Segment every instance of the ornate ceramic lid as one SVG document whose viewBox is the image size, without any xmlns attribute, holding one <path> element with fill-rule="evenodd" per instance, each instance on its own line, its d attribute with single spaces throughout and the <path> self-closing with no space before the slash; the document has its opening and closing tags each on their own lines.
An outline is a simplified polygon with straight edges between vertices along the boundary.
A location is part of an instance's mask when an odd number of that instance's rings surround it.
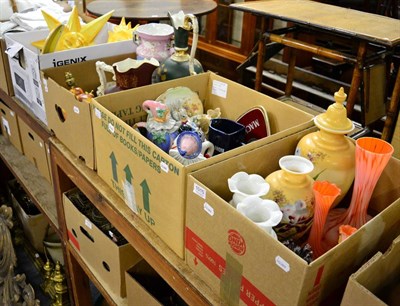
<svg viewBox="0 0 400 306">
<path fill-rule="evenodd" d="M 335 103 L 329 106 L 326 112 L 319 115 L 314 118 L 314 122 L 317 127 L 324 130 L 332 133 L 341 134 L 345 134 L 350 132 L 354 129 L 354 125 L 352 121 L 347 118 L 347 113 L 346 109 L 343 104 L 347 97 L 344 90 L 342 86 L 334 95 Z"/>
</svg>

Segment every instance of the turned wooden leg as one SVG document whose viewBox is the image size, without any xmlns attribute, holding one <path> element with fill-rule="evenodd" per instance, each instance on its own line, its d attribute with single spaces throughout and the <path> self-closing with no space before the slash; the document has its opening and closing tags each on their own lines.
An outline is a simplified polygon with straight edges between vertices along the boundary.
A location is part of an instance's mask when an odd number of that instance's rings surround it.
<svg viewBox="0 0 400 306">
<path fill-rule="evenodd" d="M 355 64 L 353 72 L 351 84 L 350 91 L 348 95 L 346 107 L 347 111 L 347 115 L 351 120 L 351 116 L 353 111 L 357 96 L 358 90 L 360 86 L 362 77 L 362 70 L 365 57 L 366 53 L 366 47 L 367 43 L 365 41 L 361 41 L 359 45 L 356 63 Z"/>
<path fill-rule="evenodd" d="M 383 130 L 381 138 L 382 139 L 386 141 L 390 141 L 393 133 L 394 128 L 393 126 L 395 122 L 396 116 L 398 116 L 399 111 L 400 89 L 400 66 L 397 71 L 397 75 L 392 94 L 389 106 L 387 112 L 387 114 Z"/>
</svg>

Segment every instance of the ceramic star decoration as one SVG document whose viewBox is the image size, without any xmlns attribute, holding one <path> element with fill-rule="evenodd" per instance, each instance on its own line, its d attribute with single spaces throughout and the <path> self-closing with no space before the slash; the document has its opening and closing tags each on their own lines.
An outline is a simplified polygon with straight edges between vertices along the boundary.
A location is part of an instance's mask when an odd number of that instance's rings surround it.
<svg viewBox="0 0 400 306">
<path fill-rule="evenodd" d="M 95 38 L 109 19 L 114 11 L 113 10 L 101 16 L 82 26 L 80 22 L 77 8 L 75 6 L 72 11 L 69 19 L 66 25 L 61 24 L 57 19 L 42 10 L 42 13 L 49 28 L 50 32 L 45 40 L 33 42 L 32 45 L 40 49 L 42 54 L 87 46 L 92 44 Z"/>
</svg>

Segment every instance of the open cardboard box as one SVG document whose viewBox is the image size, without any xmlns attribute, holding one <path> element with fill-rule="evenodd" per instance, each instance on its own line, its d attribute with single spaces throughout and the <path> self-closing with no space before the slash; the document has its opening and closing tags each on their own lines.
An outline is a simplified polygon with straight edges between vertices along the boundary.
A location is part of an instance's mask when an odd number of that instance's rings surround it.
<svg viewBox="0 0 400 306">
<path fill-rule="evenodd" d="M 14 96 L 13 85 L 11 80 L 10 67 L 7 54 L 5 52 L 6 48 L 6 44 L 4 38 L 0 36 L 0 88 L 10 96 Z"/>
<path fill-rule="evenodd" d="M 115 294 L 123 298 L 126 296 L 125 271 L 132 266 L 139 262 L 142 258 L 132 246 L 128 243 L 121 245 L 117 244 L 75 207 L 70 198 L 78 189 L 75 188 L 63 194 L 63 198 L 64 210 L 68 236 L 71 244 L 78 252 L 81 256 L 83 260 L 95 276 L 100 281 Z"/>
<path fill-rule="evenodd" d="M 128 306 L 140 306 L 144 305 L 149 306 L 174 305 L 186 305 L 182 299 L 179 296 L 166 282 L 145 260 L 141 260 L 127 271 L 125 272 L 126 286 Z"/>
<path fill-rule="evenodd" d="M 186 262 L 194 271 L 232 305 L 313 305 L 336 296 L 341 297 L 349 276 L 359 268 L 365 261 L 379 250 L 385 250 L 400 232 L 400 185 L 396 177 L 400 170 L 400 161 L 395 158 L 391 158 L 374 191 L 369 207 L 369 214 L 375 217 L 362 227 L 353 235 L 309 264 L 287 247 L 264 232 L 248 219 L 239 213 L 228 203 L 232 197 L 227 181 L 232 175 L 239 171 L 258 174 L 264 177 L 279 169 L 278 162 L 282 156 L 294 154 L 297 143 L 309 130 L 300 132 L 253 150 L 244 153 L 190 174 L 187 187 L 186 228 Z M 345 204 L 351 197 L 345 197 L 341 204 Z"/>
<path fill-rule="evenodd" d="M 341 305 L 343 306 L 362 305 L 374 305 L 378 306 L 391 305 L 399 304 L 400 298 L 400 236 L 399 235 L 393 242 L 389 249 L 385 253 L 379 252 L 377 253 L 369 260 L 356 272 L 351 275 L 348 281 Z"/>
<path fill-rule="evenodd" d="M 49 148 L 44 139 L 43 139 L 26 123 L 18 116 L 18 124 L 20 132 L 22 147 L 24 154 L 36 167 L 42 176 L 46 178 L 50 184 L 52 184 L 51 169 L 49 158 Z"/>
<path fill-rule="evenodd" d="M 19 152 L 23 153 L 22 145 L 19 127 L 17 114 L 13 111 L 6 105 L 0 101 L 0 116 L 1 122 L 0 122 L 2 133 Z"/>
<path fill-rule="evenodd" d="M 195 170 L 200 169 L 307 128 L 313 125 L 313 116 L 279 101 L 210 72 L 124 91 L 96 98 L 93 102 L 93 124 L 97 173 L 126 203 L 134 211 L 159 235 L 178 256 L 184 258 L 184 230 L 187 174 Z M 155 99 L 167 90 L 178 86 L 185 86 L 198 93 L 203 103 L 205 111 L 219 107 L 223 117 L 236 120 L 240 116 L 257 105 L 263 106 L 267 112 L 271 130 L 271 135 L 262 139 L 212 157 L 200 162 L 185 166 L 158 147 L 132 127 L 136 123 L 146 120 L 148 114 L 142 110 L 142 103 L 146 100 Z"/>
<path fill-rule="evenodd" d="M 39 30 L 26 32 L 12 33 L 5 34 L 5 38 L 12 82 L 14 89 L 15 96 L 21 100 L 43 123 L 47 124 L 47 119 L 42 90 L 40 71 L 47 68 L 54 67 L 65 66 L 100 58 L 122 54 L 130 53 L 134 53 L 136 49 L 136 44 L 129 40 L 111 43 L 106 43 L 108 38 L 108 31 L 113 29 L 115 25 L 110 23 L 106 23 L 102 30 L 98 34 L 93 45 L 85 47 L 44 54 L 40 54 L 40 51 L 36 47 L 32 46 L 32 42 L 46 39 L 49 33 L 49 30 Z M 92 76 L 87 75 L 88 78 Z"/>
<path fill-rule="evenodd" d="M 69 89 L 66 83 L 65 72 L 71 72 L 74 78 L 76 86 L 81 87 L 84 91 L 96 93 L 97 88 L 100 84 L 99 76 L 96 71 L 96 61 L 100 60 L 109 65 L 127 58 L 135 58 L 136 54 L 123 54 L 110 57 L 87 61 L 71 65 L 45 69 L 41 71 L 42 79 L 44 86 L 43 93 L 47 118 L 47 126 L 66 147 L 79 158 L 84 161 L 87 166 L 92 169 L 96 169 L 94 150 L 94 144 L 90 104 L 86 102 L 80 102 Z M 106 76 L 110 82 L 113 74 L 107 72 Z"/>
</svg>

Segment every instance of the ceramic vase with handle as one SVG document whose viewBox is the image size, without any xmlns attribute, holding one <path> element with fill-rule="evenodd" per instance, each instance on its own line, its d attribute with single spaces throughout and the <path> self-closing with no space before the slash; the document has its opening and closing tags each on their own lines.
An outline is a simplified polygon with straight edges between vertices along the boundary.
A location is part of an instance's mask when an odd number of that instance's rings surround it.
<svg viewBox="0 0 400 306">
<path fill-rule="evenodd" d="M 309 174 L 313 171 L 313 164 L 307 159 L 300 156 L 292 155 L 288 155 L 280 158 L 279 163 L 280 170 L 275 171 L 266 177 L 265 181 L 270 185 L 270 189 L 268 193 L 264 198 L 272 200 L 278 204 L 283 214 L 282 222 L 274 228 L 280 240 L 292 239 L 298 243 L 303 242 L 311 227 L 314 210 L 314 196 L 312 186 L 314 181 Z"/>
<path fill-rule="evenodd" d="M 175 52 L 157 69 L 157 77 L 159 81 L 165 81 L 175 79 L 200 73 L 204 71 L 202 66 L 199 61 L 195 59 L 195 54 L 197 46 L 198 36 L 198 24 L 197 17 L 192 14 L 185 14 L 181 11 L 176 14 L 169 14 L 171 22 L 174 28 L 174 48 Z M 189 31 L 193 30 L 193 36 L 190 54 L 187 52 L 189 48 Z"/>
</svg>

